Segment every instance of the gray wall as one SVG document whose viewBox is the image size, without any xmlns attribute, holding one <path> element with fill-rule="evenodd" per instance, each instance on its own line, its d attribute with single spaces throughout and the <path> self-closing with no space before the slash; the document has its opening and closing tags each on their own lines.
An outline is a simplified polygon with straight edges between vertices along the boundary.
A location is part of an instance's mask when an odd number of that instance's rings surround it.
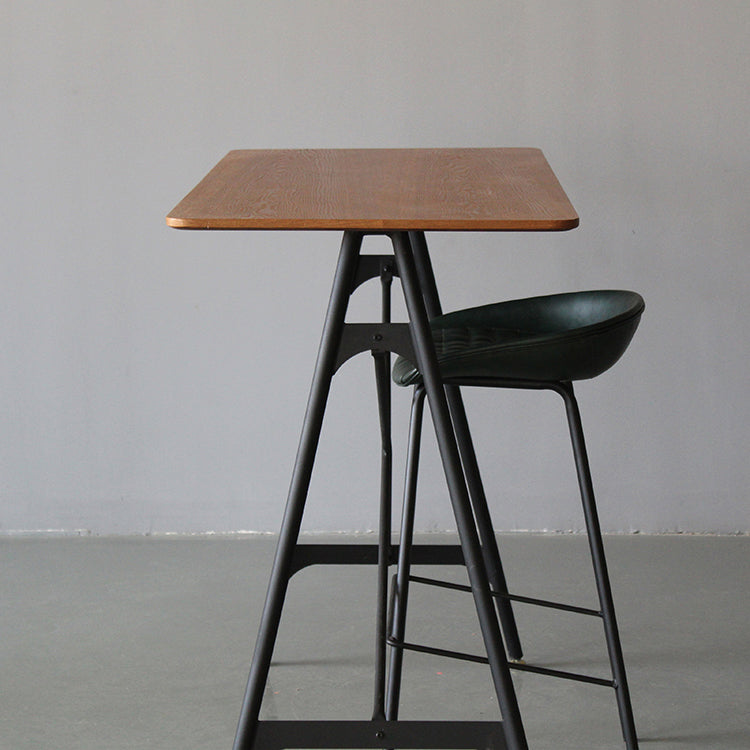
<svg viewBox="0 0 750 750">
<path fill-rule="evenodd" d="M 535 293 L 609 286 L 639 289 L 647 299 L 647 311 L 632 347 L 615 370 L 579 389 L 605 527 L 619 531 L 748 531 L 748 238 L 750 234 L 750 3 L 671 1 L 306 2 L 21 1 L 5 0 L 0 26 L 1 92 L 0 532 L 49 529 L 103 533 L 274 530 L 280 518 L 339 239 L 330 233 L 184 233 L 166 228 L 163 216 L 228 149 L 246 147 L 535 146 L 542 147 L 582 218 L 580 230 L 560 235 L 438 235 L 431 242 L 446 309 Z M 501 529 L 580 529 L 561 404 L 550 394 L 471 393 L 467 401 Z M 365 357 L 344 367 L 334 390 L 312 489 L 307 528 L 368 529 L 375 525 L 378 448 L 370 361 Z M 432 441 L 426 442 L 421 529 L 453 526 Z M 401 450 L 408 394 L 397 393 L 397 451 Z M 362 319 L 374 292 L 363 292 L 351 319 Z"/>
</svg>

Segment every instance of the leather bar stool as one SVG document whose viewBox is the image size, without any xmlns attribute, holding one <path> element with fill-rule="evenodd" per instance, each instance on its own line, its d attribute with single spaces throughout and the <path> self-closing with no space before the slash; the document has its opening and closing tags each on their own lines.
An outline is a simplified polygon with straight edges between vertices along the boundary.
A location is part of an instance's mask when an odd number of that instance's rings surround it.
<svg viewBox="0 0 750 750">
<path fill-rule="evenodd" d="M 430 321 L 442 376 L 448 390 L 457 386 L 476 386 L 554 391 L 564 398 L 600 606 L 597 611 L 508 593 L 488 512 L 481 512 L 487 505 L 467 424 L 455 424 L 468 487 L 474 504 L 478 530 L 512 668 L 607 686 L 615 690 L 623 736 L 629 750 L 637 749 L 636 733 L 581 421 L 572 383 L 598 376 L 617 362 L 632 339 L 644 309 L 643 298 L 632 291 L 604 290 L 561 294 L 497 303 L 437 316 Z M 511 602 L 520 601 L 601 618 L 612 674 L 611 680 L 524 664 Z M 409 582 L 469 590 L 469 587 L 411 575 L 409 554 L 413 533 L 420 437 L 424 398 L 420 372 L 413 363 L 402 357 L 395 362 L 392 375 L 398 386 L 414 386 L 407 470 L 398 565 L 392 599 L 388 642 L 392 647 L 388 691 L 388 718 L 395 719 L 398 711 L 403 651 L 414 650 L 480 662 L 487 658 L 404 642 Z"/>
</svg>

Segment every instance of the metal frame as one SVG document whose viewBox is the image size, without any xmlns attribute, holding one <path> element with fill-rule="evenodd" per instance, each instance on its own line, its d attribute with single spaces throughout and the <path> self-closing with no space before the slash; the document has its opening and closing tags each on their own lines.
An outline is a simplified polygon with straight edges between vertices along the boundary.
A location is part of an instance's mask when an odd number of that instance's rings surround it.
<svg viewBox="0 0 750 750">
<path fill-rule="evenodd" d="M 422 233 L 390 232 L 394 256 L 361 256 L 363 232 L 348 231 L 344 233 L 284 515 L 233 750 L 250 750 L 257 747 L 467 748 L 528 749 L 498 620 L 499 610 L 507 634 L 514 625 L 508 601 L 493 598 L 491 583 L 496 591 L 506 590 L 491 528 L 484 525 L 481 496 L 466 486 L 463 462 L 470 461 L 466 435 L 461 436 L 458 389 L 443 387 L 429 325 L 437 296 Z M 342 564 L 376 561 L 378 565 L 378 615 L 374 711 L 372 721 L 259 721 L 259 715 L 289 580 L 302 567 L 320 562 Z M 412 561 L 456 564 L 459 553 L 466 567 L 502 717 L 502 722 L 397 722 L 399 670 L 395 677 L 386 678 L 387 571 L 397 556 L 410 556 Z M 355 353 L 370 350 L 374 356 L 383 448 L 381 472 L 381 527 L 378 548 L 341 545 L 321 545 L 319 551 L 297 543 L 332 377 L 342 362 Z M 424 391 L 429 403 L 459 535 L 460 547 L 423 548 L 402 542 L 397 549 L 390 542 L 391 486 L 389 353 L 393 351 L 413 358 L 424 377 Z M 344 323 L 349 297 L 361 282 L 379 275 L 383 286 L 383 314 L 380 324 L 355 325 Z M 390 322 L 390 284 L 394 274 L 400 277 L 409 318 L 408 328 Z"/>
<path fill-rule="evenodd" d="M 470 386 L 554 391 L 563 398 L 565 405 L 600 607 L 596 610 L 507 593 L 505 587 L 493 590 L 493 596 L 504 602 L 514 601 L 602 618 L 612 677 L 608 679 L 517 662 L 508 664 L 513 669 L 614 688 L 623 738 L 628 750 L 637 750 L 638 746 L 633 714 L 596 504 L 580 414 L 572 383 L 552 381 L 530 381 L 486 378 L 482 377 L 446 381 L 446 389 Z M 406 602 L 409 582 L 468 592 L 471 586 L 411 575 L 408 554 L 400 557 L 396 578 L 394 599 L 396 603 L 388 643 L 394 647 L 394 654 L 409 650 L 478 663 L 487 663 L 487 657 L 426 646 L 405 641 Z M 422 411 L 413 405 L 409 433 L 406 487 L 403 517 L 413 523 L 415 508 Z M 474 456 L 473 464 L 465 467 L 469 485 L 482 486 Z M 414 405 L 424 400 L 423 386 L 417 385 L 414 390 Z M 400 671 L 402 656 L 392 660 Z"/>
<path fill-rule="evenodd" d="M 424 235 L 420 232 L 390 232 L 394 255 L 360 255 L 364 232 L 344 233 L 285 511 L 233 750 L 299 748 L 459 748 L 527 750 L 527 744 L 509 670 L 515 669 L 615 688 L 623 736 L 629 750 L 637 750 L 637 739 L 579 410 L 571 383 L 515 381 L 484 378 L 442 382 L 428 320 L 442 312 Z M 553 390 L 564 398 L 600 605 L 599 611 L 509 593 L 481 479 L 459 386 L 474 386 Z M 296 572 L 312 564 L 375 564 L 378 568 L 373 719 L 358 721 L 259 721 L 260 710 L 289 580 Z M 377 545 L 298 544 L 299 532 L 332 378 L 340 366 L 351 357 L 367 350 L 373 355 L 381 436 L 380 531 Z M 413 650 L 489 665 L 503 721 L 398 721 L 403 653 Z M 511 602 L 532 604 L 602 618 L 612 673 L 611 680 L 521 663 L 522 651 Z M 443 587 L 472 593 L 487 655 L 468 654 L 406 642 L 405 635 L 409 583 Z M 425 397 L 429 403 L 459 535 L 460 545 L 413 545 L 413 537 L 419 452 Z M 391 541 L 392 475 L 390 352 L 402 354 L 416 363 L 424 379 L 414 390 L 399 545 Z M 353 325 L 345 322 L 349 297 L 360 284 L 379 276 L 382 289 L 381 322 Z M 469 586 L 411 575 L 412 564 L 467 566 Z M 391 323 L 391 285 L 397 275 L 401 280 L 410 323 Z M 389 596 L 389 566 L 398 565 Z"/>
</svg>

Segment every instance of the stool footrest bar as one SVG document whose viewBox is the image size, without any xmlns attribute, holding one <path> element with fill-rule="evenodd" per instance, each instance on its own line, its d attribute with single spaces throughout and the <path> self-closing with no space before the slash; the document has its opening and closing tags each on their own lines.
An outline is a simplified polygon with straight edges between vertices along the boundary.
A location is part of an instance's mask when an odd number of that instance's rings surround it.
<svg viewBox="0 0 750 750">
<path fill-rule="evenodd" d="M 612 680 L 560 670 L 552 669 L 523 663 L 513 662 L 509 662 L 509 668 L 519 671 L 524 671 L 564 679 L 615 688 L 617 684 Z"/>
<path fill-rule="evenodd" d="M 603 613 L 597 610 L 540 599 L 501 592 L 491 591 L 493 597 L 550 608 L 586 615 L 599 617 L 603 617 Z M 410 581 L 417 583 L 466 592 L 471 592 L 471 587 L 464 584 L 460 584 L 418 576 L 410 576 Z"/>
<path fill-rule="evenodd" d="M 516 662 L 509 662 L 508 665 L 511 669 L 539 674 L 564 679 L 615 688 L 617 684 L 612 680 L 571 672 Z M 390 646 L 407 650 L 477 663 L 488 664 L 488 659 L 484 656 L 471 654 L 400 641 L 390 636 L 387 641 Z"/>
<path fill-rule="evenodd" d="M 386 641 L 391 647 L 412 651 L 465 661 L 484 664 L 489 664 L 489 660 L 486 656 L 476 655 L 428 646 L 402 641 L 389 636 Z"/>
<path fill-rule="evenodd" d="M 253 747 L 265 750 L 283 750 L 289 748 L 307 748 L 311 750 L 326 748 L 360 748 L 364 750 L 410 749 L 417 750 L 507 750 L 502 722 L 474 721 L 356 721 L 352 720 L 336 721 L 317 720 L 313 721 L 296 720 L 292 721 L 259 721 Z"/>
</svg>

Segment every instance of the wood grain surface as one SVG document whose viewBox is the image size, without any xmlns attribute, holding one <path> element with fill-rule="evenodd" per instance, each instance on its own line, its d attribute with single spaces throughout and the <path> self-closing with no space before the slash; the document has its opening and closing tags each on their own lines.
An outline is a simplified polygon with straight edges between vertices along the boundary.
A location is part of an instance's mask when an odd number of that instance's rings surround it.
<svg viewBox="0 0 750 750">
<path fill-rule="evenodd" d="M 559 231 L 577 227 L 578 217 L 541 151 L 529 148 L 479 148 L 475 149 L 387 149 L 239 150 L 229 152 L 167 216 L 168 226 L 193 229 L 350 230 Z"/>
</svg>

